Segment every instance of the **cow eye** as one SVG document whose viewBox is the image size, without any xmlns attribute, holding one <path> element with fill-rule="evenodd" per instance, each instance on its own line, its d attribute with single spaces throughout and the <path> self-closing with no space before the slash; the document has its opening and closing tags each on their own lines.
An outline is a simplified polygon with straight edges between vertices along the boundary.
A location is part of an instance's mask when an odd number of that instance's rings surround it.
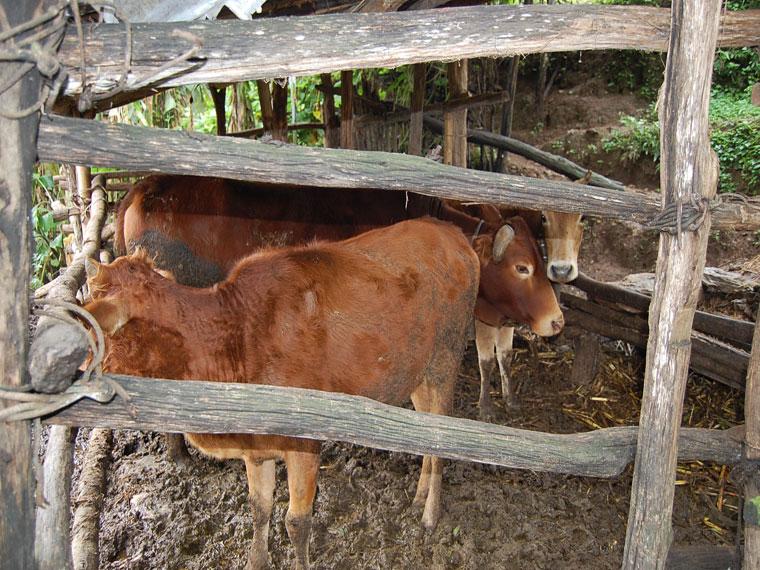
<svg viewBox="0 0 760 570">
<path fill-rule="evenodd" d="M 545 225 L 546 223 L 547 225 L 547 219 L 545 215 L 543 214 L 541 214 L 541 223 Z"/>
<path fill-rule="evenodd" d="M 528 266 L 519 264 L 515 266 L 517 271 L 519 274 L 528 275 L 530 272 Z"/>
</svg>

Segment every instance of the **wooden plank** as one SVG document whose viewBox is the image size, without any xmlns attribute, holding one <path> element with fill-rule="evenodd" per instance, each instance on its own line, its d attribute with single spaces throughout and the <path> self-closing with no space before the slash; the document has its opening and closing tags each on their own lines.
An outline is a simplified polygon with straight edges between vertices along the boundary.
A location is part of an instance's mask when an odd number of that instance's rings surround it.
<svg viewBox="0 0 760 570">
<path fill-rule="evenodd" d="M 755 328 L 747 380 L 745 396 L 745 416 L 746 420 L 745 441 L 745 458 L 751 462 L 760 462 L 760 319 L 758 319 Z M 744 525 L 745 543 L 743 568 L 752 569 L 760 568 L 760 476 L 756 467 L 748 470 L 744 488 L 745 505 L 744 510 Z M 753 509 L 755 517 L 751 522 L 747 520 L 748 508 Z"/>
<path fill-rule="evenodd" d="M 753 323 L 696 310 L 693 325 L 694 330 L 713 336 L 722 341 L 732 343 L 745 350 L 749 349 L 751 342 L 754 327 Z M 596 300 L 602 300 L 632 308 L 642 312 L 648 312 L 650 305 L 651 297 L 620 286 L 595 280 L 582 273 L 581 272 L 573 283 L 574 286 L 584 291 Z"/>
<path fill-rule="evenodd" d="M 701 286 L 701 275 L 704 268 L 711 216 L 708 211 L 702 224 L 695 232 L 684 232 L 674 235 L 661 233 L 654 294 L 650 309 L 649 335 L 640 425 L 622 570 L 647 570 L 664 568 L 672 536 L 672 514 L 677 448 L 691 348 L 691 328 Z M 712 69 L 721 12 L 721 0 L 673 0 L 670 43 L 660 104 L 661 140 L 661 182 L 663 207 L 709 199 L 714 196 L 717 188 L 718 164 L 710 145 L 708 129 L 708 112 Z"/>
<path fill-rule="evenodd" d="M 217 137 L 195 133 L 112 124 L 47 115 L 41 121 L 38 142 L 39 160 L 55 162 L 65 160 L 84 164 L 178 174 L 203 175 L 213 172 L 216 176 L 276 184 L 288 184 L 320 188 L 368 188 L 415 192 L 426 195 L 463 200 L 512 204 L 520 207 L 585 213 L 591 215 L 642 222 L 652 218 L 661 209 L 654 201 L 639 195 L 572 183 L 535 179 L 450 167 L 423 158 L 402 154 L 270 144 L 228 137 Z"/>
<path fill-rule="evenodd" d="M 567 308 L 563 310 L 568 325 L 574 325 L 608 338 L 619 339 L 641 348 L 647 348 L 648 330 L 648 322 L 641 317 L 581 299 L 563 292 L 562 301 Z M 695 333 L 692 336 L 692 350 L 690 368 L 699 374 L 737 389 L 744 389 L 749 360 L 747 353 L 706 336 Z"/>
<path fill-rule="evenodd" d="M 426 454 L 517 468 L 598 477 L 616 477 L 633 458 L 637 429 L 633 427 L 609 428 L 593 432 L 565 435 L 547 434 L 457 418 L 421 413 L 356 396 L 302 389 L 245 384 L 144 379 L 118 375 L 110 376 L 124 387 L 131 399 L 128 406 L 118 397 L 107 405 L 82 401 L 44 421 L 56 424 L 182 432 L 275 434 L 342 441 L 400 452 Z M 741 457 L 740 436 L 730 430 L 684 429 L 681 434 L 681 460 L 697 459 L 733 464 Z"/>
<path fill-rule="evenodd" d="M 536 6 L 484 6 L 381 14 L 361 13 L 258 19 L 251 21 L 224 20 L 204 22 L 132 24 L 131 63 L 125 86 L 126 91 L 138 89 L 149 83 L 171 86 L 187 84 L 229 82 L 307 75 L 350 69 L 389 67 L 431 61 L 487 57 L 503 57 L 526 53 L 600 49 L 635 49 L 664 51 L 667 47 L 670 13 L 668 9 L 578 5 Z M 104 93 L 117 85 L 124 72 L 126 33 L 124 24 L 85 25 L 84 40 L 87 57 L 87 81 L 95 95 Z M 722 19 L 721 47 L 751 46 L 760 43 L 760 9 L 737 13 L 726 12 Z M 67 33 L 60 51 L 61 62 L 70 69 L 66 94 L 80 93 L 82 89 L 80 73 L 74 70 L 79 65 L 80 53 L 76 33 L 73 27 Z M 194 44 L 188 37 L 195 36 L 202 45 L 191 62 L 176 62 L 155 76 L 160 67 L 188 51 Z"/>
<path fill-rule="evenodd" d="M 672 548 L 669 552 L 665 568 L 668 570 L 730 570 L 740 568 L 736 555 L 736 549 L 728 546 L 693 546 Z"/>
<path fill-rule="evenodd" d="M 0 83 L 3 87 L 0 98 L 0 205 L 0 283 L 3 293 L 0 298 L 0 384 L 4 387 L 17 387 L 28 383 L 27 362 L 29 327 L 29 308 L 28 303 L 32 245 L 31 226 L 29 219 L 32 191 L 32 172 L 36 157 L 35 142 L 39 113 L 31 112 L 16 120 L 10 116 L 35 105 L 39 99 L 42 82 L 40 74 L 29 63 L 8 61 L 7 57 L 0 65 Z M 0 441 L 0 567 L 12 569 L 37 569 L 34 553 L 35 515 L 35 484 L 30 421 L 3 423 Z M 27 22 L 50 7 L 51 2 L 33 1 L 0 0 L 0 7 L 3 12 L 3 31 Z M 3 41 L 3 50 L 12 50 L 12 40 Z M 0 410 L 15 403 L 0 399 Z M 19 40 L 40 30 L 36 28 L 15 39 Z M 25 75 L 18 75 L 25 68 L 30 68 Z"/>
</svg>

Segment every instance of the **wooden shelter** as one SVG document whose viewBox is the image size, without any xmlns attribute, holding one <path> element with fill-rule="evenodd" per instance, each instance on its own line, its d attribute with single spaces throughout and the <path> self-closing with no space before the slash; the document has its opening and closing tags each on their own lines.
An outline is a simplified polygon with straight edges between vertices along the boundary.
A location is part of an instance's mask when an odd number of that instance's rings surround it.
<svg viewBox="0 0 760 570">
<path fill-rule="evenodd" d="M 670 546 L 675 459 L 713 460 L 748 466 L 746 513 L 752 515 L 752 499 L 758 497 L 757 462 L 760 449 L 760 334 L 755 327 L 746 391 L 746 435 L 680 427 L 696 300 L 711 225 L 758 224 L 754 213 L 736 205 L 716 203 L 717 165 L 709 146 L 707 120 L 712 62 L 716 47 L 760 45 L 760 11 L 722 12 L 719 0 L 675 0 L 671 9 L 577 5 L 479 6 L 443 10 L 386 12 L 405 3 L 364 1 L 357 12 L 205 23 L 84 25 L 67 23 L 68 3 L 0 1 L 4 59 L 0 67 L 0 261 L 3 281 L 2 384 L 10 388 L 27 386 L 28 286 L 30 269 L 29 200 L 34 160 L 54 161 L 182 174 L 213 174 L 237 179 L 320 188 L 379 188 L 449 198 L 547 208 L 647 223 L 661 230 L 657 277 L 650 309 L 644 398 L 639 429 L 615 428 L 564 437 L 451 418 L 430 417 L 349 396 L 257 386 L 185 382 L 180 392 L 172 382 L 112 376 L 127 401 L 118 396 L 106 405 L 68 393 L 73 404 L 44 419 L 49 424 L 180 431 L 272 433 L 352 442 L 377 447 L 531 469 L 605 477 L 617 475 L 636 456 L 623 569 L 664 568 Z M 59 89 L 84 111 L 138 98 L 150 88 L 205 82 L 220 83 L 342 71 L 363 68 L 541 52 L 610 48 L 668 51 L 661 101 L 662 203 L 635 194 L 586 185 L 540 181 L 440 165 L 420 157 L 343 149 L 296 148 L 245 140 L 108 124 L 40 113 L 52 107 Z M 4 508 L 0 525 L 0 566 L 35 569 L 35 503 L 30 421 L 7 422 L 0 443 L 0 494 Z M 466 126 L 454 110 L 446 117 L 447 163 L 461 165 Z M 757 514 L 746 517 L 745 568 L 760 568 L 760 535 Z M 412 132 L 421 133 L 422 113 L 417 102 L 411 113 Z M 81 267 L 68 276 L 75 282 L 82 282 Z M 342 145 L 351 146 L 350 131 L 343 131 Z M 297 411 L 285 417 L 276 411 L 284 406 Z M 161 405 L 171 397 L 171 412 Z M 453 77 L 462 71 L 451 63 Z"/>
</svg>

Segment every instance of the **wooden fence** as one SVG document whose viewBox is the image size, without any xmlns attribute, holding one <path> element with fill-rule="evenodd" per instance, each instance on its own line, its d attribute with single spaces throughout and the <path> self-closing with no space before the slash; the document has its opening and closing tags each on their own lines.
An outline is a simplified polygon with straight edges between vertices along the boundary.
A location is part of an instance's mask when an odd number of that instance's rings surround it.
<svg viewBox="0 0 760 570">
<path fill-rule="evenodd" d="M 539 469 L 612 477 L 629 461 L 635 448 L 636 463 L 623 569 L 662 568 L 668 554 L 676 457 L 714 459 L 731 464 L 742 459 L 735 433 L 679 430 L 696 292 L 704 261 L 711 216 L 707 203 L 716 189 L 715 168 L 707 138 L 707 102 L 715 46 L 760 45 L 760 11 L 721 13 L 719 0 L 674 0 L 672 10 L 578 6 L 481 7 L 402 14 L 355 14 L 233 22 L 85 26 L 83 41 L 87 70 L 78 70 L 82 56 L 77 31 L 68 28 L 58 57 L 70 73 L 65 93 L 76 96 L 86 90 L 85 107 L 96 98 L 138 93 L 148 85 L 166 86 L 202 82 L 225 82 L 429 61 L 564 50 L 621 48 L 669 51 L 661 109 L 662 143 L 662 204 L 637 195 L 568 183 L 537 181 L 442 166 L 413 157 L 366 152 L 297 148 L 45 116 L 41 120 L 36 149 L 40 159 L 190 174 L 209 173 L 241 179 L 322 187 L 366 187 L 416 191 L 435 196 L 546 208 L 648 222 L 667 212 L 672 234 L 662 233 L 657 281 L 651 306 L 644 400 L 636 447 L 633 430 L 610 430 L 566 436 L 535 434 L 453 418 L 432 418 L 360 399 L 332 394 L 276 393 L 265 387 L 199 383 L 192 400 L 204 403 L 199 409 L 182 396 L 193 415 L 175 414 L 168 424 L 161 389 L 178 396 L 176 382 L 118 379 L 133 397 L 130 409 L 117 400 L 107 406 L 83 401 L 47 420 L 53 423 L 190 431 L 257 431 L 340 439 L 378 446 Z M 29 264 L 28 201 L 38 113 L 31 113 L 22 121 L 0 117 L 3 133 L 0 166 L 0 197 L 5 203 L 0 220 L 4 315 L 11 315 L 1 329 L 3 384 L 19 385 L 24 377 Z M 31 457 L 27 424 L 11 424 L 0 442 L 0 469 L 5 515 L 0 521 L 0 561 L 14 568 L 34 568 Z M 35 70 L 32 79 L 3 92 L 0 98 L 5 113 L 34 105 L 43 79 Z M 9 0 L 2 0 L 12 26 L 31 19 L 34 6 Z M 749 458 L 757 448 L 760 413 L 746 408 Z M 298 399 L 303 409 L 314 405 L 314 414 L 283 414 L 278 398 Z M 690 205 L 699 218 L 691 232 L 672 221 Z M 18 73 L 18 64 L 4 63 L 0 77 L 4 81 Z M 751 531 L 747 536 L 747 561 L 760 551 Z M 747 405 L 757 406 L 756 379 L 747 386 Z M 749 370 L 758 369 L 757 330 Z M 394 426 L 396 420 L 414 427 L 415 438 Z M 231 401 L 240 407 L 240 417 L 233 420 L 227 407 Z M 375 426 L 377 433 L 358 433 L 362 424 Z"/>
</svg>

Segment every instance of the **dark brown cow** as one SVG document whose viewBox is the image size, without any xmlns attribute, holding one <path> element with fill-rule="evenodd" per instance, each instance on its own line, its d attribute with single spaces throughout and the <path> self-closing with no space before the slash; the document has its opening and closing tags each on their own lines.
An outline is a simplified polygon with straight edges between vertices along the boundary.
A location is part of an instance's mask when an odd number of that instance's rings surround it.
<svg viewBox="0 0 760 570">
<path fill-rule="evenodd" d="M 116 233 L 117 252 L 122 254 L 139 246 L 154 256 L 157 266 L 171 271 L 180 283 L 204 287 L 222 279 L 237 260 L 264 245 L 303 244 L 313 239 L 336 240 L 361 233 L 369 229 L 428 214 L 452 221 L 469 234 L 475 233 L 479 219 L 443 205 L 440 201 L 411 193 L 381 191 L 289 188 L 273 187 L 217 178 L 174 176 L 152 176 L 135 185 L 119 208 Z M 535 333 L 548 337 L 561 331 L 564 321 L 544 268 L 535 240 L 522 219 L 516 217 L 496 225 L 486 224 L 472 243 L 481 260 L 481 284 L 476 313 L 482 321 L 499 325 L 512 320 L 528 324 Z"/>
<path fill-rule="evenodd" d="M 346 241 L 260 251 L 235 264 L 226 280 L 205 290 L 181 285 L 156 273 L 148 256 L 141 251 L 107 265 L 87 264 L 92 301 L 86 306 L 107 333 L 106 371 L 182 379 L 202 379 L 307 388 L 361 395 L 398 406 L 410 397 L 417 410 L 447 415 L 451 411 L 454 385 L 477 295 L 479 261 L 462 232 L 451 224 L 425 218 L 367 232 Z M 188 434 L 192 445 L 217 458 L 241 458 L 246 465 L 255 529 L 249 568 L 267 568 L 267 538 L 275 481 L 274 459 L 286 461 L 290 499 L 286 525 L 296 552 L 296 568 L 308 568 L 308 545 L 319 464 L 319 441 L 276 436 L 232 434 Z M 434 528 L 440 515 L 442 459 L 425 456 L 414 504 L 424 504 L 423 525 Z"/>
</svg>

